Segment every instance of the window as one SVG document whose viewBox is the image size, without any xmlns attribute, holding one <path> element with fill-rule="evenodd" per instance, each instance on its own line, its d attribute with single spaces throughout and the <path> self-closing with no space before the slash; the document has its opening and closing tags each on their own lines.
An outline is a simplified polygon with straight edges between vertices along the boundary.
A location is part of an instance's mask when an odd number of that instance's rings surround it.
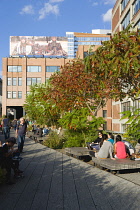
<svg viewBox="0 0 140 210">
<path fill-rule="evenodd" d="M 37 83 L 37 78 L 31 78 L 31 81 L 32 85 Z"/>
<path fill-rule="evenodd" d="M 18 80 L 18 86 L 22 86 L 22 78 L 19 77 Z"/>
<path fill-rule="evenodd" d="M 130 0 L 123 0 L 121 3 L 121 10 L 122 12 L 125 8 L 127 4 Z"/>
<path fill-rule="evenodd" d="M 7 91 L 7 98 L 12 98 L 11 95 L 11 91 Z"/>
<path fill-rule="evenodd" d="M 11 86 L 12 84 L 12 78 L 9 78 L 8 76 L 7 81 L 7 86 Z"/>
<path fill-rule="evenodd" d="M 136 0 L 133 5 L 133 15 L 135 15 L 140 9 L 140 0 Z"/>
<path fill-rule="evenodd" d="M 122 124 L 122 132 L 126 132 L 129 125 L 130 124 Z"/>
<path fill-rule="evenodd" d="M 131 110 L 130 109 L 130 101 L 126 102 L 121 104 L 121 110 L 122 112 L 127 111 Z"/>
<path fill-rule="evenodd" d="M 7 98 L 10 99 L 12 98 L 15 99 L 18 97 L 19 99 L 22 98 L 22 91 L 18 91 L 18 96 L 16 91 L 12 91 L 11 93 L 11 91 L 7 91 Z"/>
<path fill-rule="evenodd" d="M 121 24 L 122 26 L 122 30 L 123 30 L 129 25 L 130 21 L 130 10 L 126 15 Z"/>
<path fill-rule="evenodd" d="M 16 97 L 16 91 L 12 91 L 12 98 L 15 99 Z"/>
<path fill-rule="evenodd" d="M 60 66 L 46 66 L 46 72 L 55 72 L 60 71 Z"/>
<path fill-rule="evenodd" d="M 27 72 L 41 72 L 41 66 L 27 66 Z"/>
<path fill-rule="evenodd" d="M 8 72 L 21 72 L 22 70 L 22 66 L 8 66 Z"/>
<path fill-rule="evenodd" d="M 22 98 L 22 91 L 18 91 L 18 98 Z"/>
<path fill-rule="evenodd" d="M 17 85 L 17 78 L 14 78 L 13 76 L 12 81 L 12 85 L 15 86 Z"/>
<path fill-rule="evenodd" d="M 107 118 L 107 110 L 103 110 L 103 118 Z"/>
<path fill-rule="evenodd" d="M 135 100 L 133 104 L 133 107 L 137 108 L 135 109 L 140 109 L 140 98 L 136 100 Z"/>
<path fill-rule="evenodd" d="M 41 83 L 41 78 L 27 78 L 27 86 L 34 85 L 32 84 L 37 84 Z"/>
<path fill-rule="evenodd" d="M 41 83 L 41 78 L 37 78 L 37 83 L 36 81 L 37 84 Z"/>
<path fill-rule="evenodd" d="M 31 83 L 31 78 L 27 78 L 27 86 L 29 86 L 33 83 Z"/>
<path fill-rule="evenodd" d="M 107 130 L 107 123 L 106 121 L 103 125 L 103 130 Z"/>
</svg>

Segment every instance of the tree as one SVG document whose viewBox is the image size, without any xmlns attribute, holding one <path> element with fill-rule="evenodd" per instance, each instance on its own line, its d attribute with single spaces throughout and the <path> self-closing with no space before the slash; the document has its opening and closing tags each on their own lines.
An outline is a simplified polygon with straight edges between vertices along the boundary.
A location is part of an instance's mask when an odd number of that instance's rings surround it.
<svg viewBox="0 0 140 210">
<path fill-rule="evenodd" d="M 38 124 L 42 125 L 43 124 L 52 125 L 56 125 L 58 120 L 60 117 L 60 113 L 55 104 L 52 104 L 50 98 L 49 100 L 48 95 L 50 88 L 49 84 L 36 84 L 32 86 L 31 85 L 29 95 L 27 95 L 26 100 L 24 106 L 26 112 L 28 117 L 33 120 L 35 120 Z"/>
<path fill-rule="evenodd" d="M 140 36 L 138 31 L 132 31 L 132 26 L 130 25 L 127 29 L 116 34 L 112 37 L 110 41 L 106 41 L 102 43 L 102 47 L 98 48 L 96 52 L 90 58 L 93 62 L 93 71 L 95 75 L 96 73 L 96 78 L 99 82 L 99 86 L 103 86 L 101 87 L 104 88 L 104 93 L 105 97 L 114 99 L 115 100 L 123 100 L 127 96 L 133 99 L 135 98 L 137 94 L 140 89 Z"/>
<path fill-rule="evenodd" d="M 51 80 L 52 90 L 50 94 L 50 97 L 59 108 L 64 111 L 68 111 L 77 108 L 81 109 L 83 107 L 88 107 L 92 114 L 95 110 L 95 106 L 97 106 L 96 102 L 97 96 L 97 87 L 98 83 L 94 78 L 93 74 L 91 73 L 87 73 L 85 70 L 85 65 L 83 61 L 84 60 L 77 59 L 79 60 L 74 60 L 69 63 L 68 63 L 61 69 L 62 71 L 55 74 L 51 76 Z M 94 102 L 93 104 L 93 100 L 94 98 Z"/>
<path fill-rule="evenodd" d="M 64 134 L 64 135 L 67 140 L 64 144 L 64 147 L 85 146 L 86 146 L 86 142 L 90 142 L 94 141 L 97 137 L 97 130 L 102 127 L 102 126 L 105 122 L 105 120 L 101 117 L 96 118 L 95 116 L 92 116 L 92 120 L 91 118 L 90 120 L 86 117 L 89 116 L 89 110 L 86 108 L 82 108 L 80 109 L 75 109 L 70 112 L 65 113 L 65 114 L 59 121 L 60 125 L 66 130 Z"/>
<path fill-rule="evenodd" d="M 137 93 L 140 89 L 140 56 L 140 35 L 136 32 L 130 30 L 130 26 L 124 31 L 120 32 L 111 37 L 111 40 L 103 42 L 101 47 L 98 48 L 96 52 L 92 55 L 87 57 L 84 61 L 79 59 L 68 63 L 63 67 L 62 66 L 62 71 L 52 75 L 51 79 L 52 89 L 52 93 L 50 97 L 58 107 L 62 110 L 67 111 L 76 108 L 88 107 L 88 108 L 93 116 L 96 112 L 105 105 L 108 99 L 123 100 L 127 96 L 133 99 L 135 98 Z"/>
<path fill-rule="evenodd" d="M 140 137 L 140 108 L 137 108 L 137 109 L 133 107 L 132 110 L 128 110 L 124 112 L 122 112 L 123 116 L 121 119 L 121 120 L 123 119 L 127 119 L 126 123 L 128 126 L 126 130 L 126 134 L 127 138 L 134 141 L 134 140 L 138 140 Z M 135 142 L 136 144 L 136 141 Z"/>
</svg>

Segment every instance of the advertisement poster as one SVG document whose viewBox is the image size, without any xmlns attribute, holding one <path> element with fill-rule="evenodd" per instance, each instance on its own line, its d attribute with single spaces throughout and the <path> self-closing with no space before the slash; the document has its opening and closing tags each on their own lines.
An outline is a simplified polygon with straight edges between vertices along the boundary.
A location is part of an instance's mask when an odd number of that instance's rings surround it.
<svg viewBox="0 0 140 210">
<path fill-rule="evenodd" d="M 32 55 L 42 55 L 50 57 L 53 56 L 67 56 L 68 54 L 68 42 L 67 37 L 57 37 L 35 36 L 10 36 L 10 56 L 20 56 L 27 55 L 25 56 Z"/>
</svg>

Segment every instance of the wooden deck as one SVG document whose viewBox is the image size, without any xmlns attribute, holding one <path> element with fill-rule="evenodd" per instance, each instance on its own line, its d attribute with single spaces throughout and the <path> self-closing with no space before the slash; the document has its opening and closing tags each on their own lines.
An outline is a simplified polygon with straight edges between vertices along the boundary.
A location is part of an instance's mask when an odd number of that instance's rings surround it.
<svg viewBox="0 0 140 210">
<path fill-rule="evenodd" d="M 122 178 L 97 168 L 84 162 L 56 151 L 57 150 L 50 149 L 38 143 L 36 144 L 31 139 L 26 138 L 24 149 L 25 153 L 22 154 L 23 159 L 21 162 L 21 170 L 24 170 L 25 178 L 17 180 L 15 185 L 0 185 L 0 209 L 3 210 L 114 210 L 129 210 L 140 210 L 140 201 L 139 197 L 140 191 L 140 174 L 136 173 L 134 177 L 137 181 L 136 183 L 126 180 L 122 176 Z M 131 175 L 131 181 L 132 179 L 132 173 Z"/>
<path fill-rule="evenodd" d="M 70 156 L 77 158 L 81 160 L 84 160 L 85 162 L 91 160 L 91 156 L 89 155 L 89 151 L 91 151 L 87 148 L 83 147 L 68 147 L 70 148 L 65 148 L 65 153 Z"/>
<path fill-rule="evenodd" d="M 96 164 L 94 165 L 98 165 L 105 168 L 116 171 L 135 169 L 140 169 L 140 160 L 138 160 L 134 161 L 129 159 L 119 159 L 113 160 L 109 158 L 105 159 L 100 159 L 93 157 L 92 156 L 92 161 Z"/>
</svg>

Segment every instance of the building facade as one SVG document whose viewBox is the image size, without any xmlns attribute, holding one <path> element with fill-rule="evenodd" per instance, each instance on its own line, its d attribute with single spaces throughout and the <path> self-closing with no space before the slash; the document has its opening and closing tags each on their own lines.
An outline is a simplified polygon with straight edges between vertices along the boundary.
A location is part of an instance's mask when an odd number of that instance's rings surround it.
<svg viewBox="0 0 140 210">
<path fill-rule="evenodd" d="M 112 11 L 112 34 L 114 34 L 125 29 L 128 25 L 133 23 L 133 27 L 136 29 L 140 29 L 140 0 L 117 0 Z M 113 100 L 112 105 L 112 130 L 118 132 L 125 132 L 126 129 L 128 125 L 126 124 L 125 124 L 127 120 L 120 120 L 122 116 L 121 112 L 126 111 L 131 109 L 131 107 L 140 108 L 140 97 L 138 97 L 137 100 L 133 101 L 128 98 L 124 98 L 126 99 L 121 102 L 120 101 L 114 102 Z"/>
<path fill-rule="evenodd" d="M 120 31 L 124 30 L 130 23 L 134 23 L 134 28 L 140 28 L 140 0 L 117 0 L 114 7 L 112 11 L 112 34 L 113 34 Z"/>
<path fill-rule="evenodd" d="M 10 57 L 3 58 L 2 63 L 3 91 L 2 104 L 2 115 L 10 113 L 13 114 L 13 118 L 19 118 L 25 115 L 25 112 L 23 108 L 23 104 L 25 103 L 26 96 L 30 90 L 30 85 L 37 83 L 44 83 L 55 71 L 60 71 L 60 67 L 65 65 L 68 62 L 73 59 L 80 58 L 84 58 L 92 45 L 92 50 L 94 51 L 100 46 L 102 41 L 109 40 L 111 35 L 105 34 L 93 34 L 83 33 L 67 32 L 65 38 L 60 38 L 36 37 L 11 37 Z M 50 40 L 55 38 L 55 43 Z M 67 43 L 67 50 L 66 47 L 66 41 Z M 61 48 L 60 43 L 62 46 Z M 65 48 L 64 50 L 63 45 Z"/>
</svg>

